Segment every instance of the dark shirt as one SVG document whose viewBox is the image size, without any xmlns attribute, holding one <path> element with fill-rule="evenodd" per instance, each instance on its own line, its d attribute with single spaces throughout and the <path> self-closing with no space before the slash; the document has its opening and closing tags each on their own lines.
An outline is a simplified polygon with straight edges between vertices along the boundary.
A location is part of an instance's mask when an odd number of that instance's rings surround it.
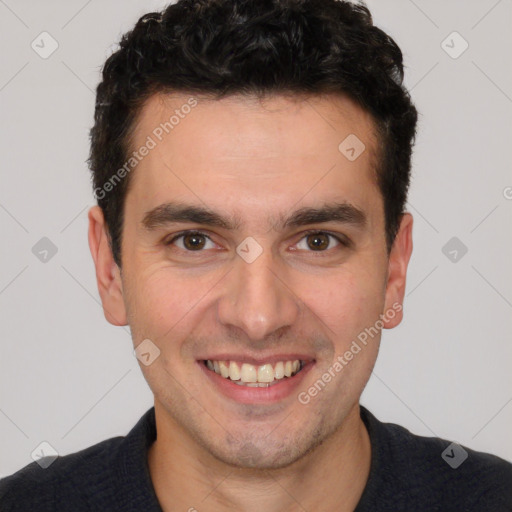
<svg viewBox="0 0 512 512">
<path fill-rule="evenodd" d="M 446 511 L 499 512 L 512 511 L 512 464 L 496 456 L 472 450 L 439 438 L 420 437 L 395 424 L 381 422 L 361 405 L 361 416 L 369 432 L 372 453 L 369 479 L 355 512 L 406 511 Z M 0 512 L 22 511 L 39 512 L 84 511 L 161 512 L 150 477 L 147 461 L 148 448 L 156 438 L 155 415 L 152 407 L 143 416 L 127 436 L 108 439 L 81 451 L 57 458 L 44 470 L 36 461 L 0 481 Z M 311 512 L 320 512 L 321 504 Z"/>
</svg>

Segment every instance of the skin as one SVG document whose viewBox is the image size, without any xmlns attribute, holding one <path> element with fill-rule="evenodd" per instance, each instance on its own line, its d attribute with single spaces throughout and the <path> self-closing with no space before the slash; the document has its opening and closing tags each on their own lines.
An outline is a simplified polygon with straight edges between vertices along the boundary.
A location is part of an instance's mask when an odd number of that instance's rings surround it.
<svg viewBox="0 0 512 512">
<path fill-rule="evenodd" d="M 396 309 L 393 318 L 384 317 L 384 329 L 399 325 L 403 313 L 392 306 L 403 303 L 407 267 L 412 250 L 412 215 L 404 214 L 390 255 L 386 251 L 383 201 L 373 173 L 376 142 L 372 118 L 349 98 L 325 94 L 306 98 L 277 96 L 262 101 L 234 96 L 220 100 L 198 99 L 198 105 L 136 166 L 126 199 L 122 249 L 122 273 L 114 262 L 101 210 L 94 206 L 89 213 L 89 241 L 106 318 L 112 325 L 130 325 L 135 346 L 148 338 L 162 351 L 152 364 L 140 366 L 154 395 L 158 439 L 149 449 L 148 462 L 155 491 L 163 510 L 243 511 L 354 510 L 363 491 L 369 474 L 371 453 L 369 436 L 360 417 L 359 399 L 374 366 L 380 343 L 380 331 L 306 406 L 297 399 L 298 392 L 308 390 L 347 351 L 360 332 L 373 325 L 387 310 Z M 230 353 L 266 356 L 296 352 L 308 354 L 315 362 L 292 394 L 274 403 L 243 404 L 221 393 L 198 366 L 197 360 L 211 354 Z M 238 215 L 241 223 L 237 231 L 188 223 L 164 225 L 150 231 L 141 224 L 146 212 L 170 200 L 205 206 L 227 216 Z M 350 202 L 366 213 L 365 227 L 330 222 L 282 230 L 275 221 L 302 206 L 316 206 L 333 200 Z M 188 101 L 189 94 L 153 95 L 143 108 L 134 131 L 133 147 L 138 149 L 157 126 Z M 167 247 L 164 242 L 185 229 L 201 230 L 211 238 L 198 253 L 185 246 L 183 237 Z M 349 238 L 349 248 L 327 236 L 329 247 L 318 250 L 304 231 L 313 228 Z M 264 252 L 250 265 L 236 253 L 237 246 L 247 237 L 254 237 Z M 355 134 L 367 147 L 352 163 L 337 148 L 349 134 Z"/>
</svg>

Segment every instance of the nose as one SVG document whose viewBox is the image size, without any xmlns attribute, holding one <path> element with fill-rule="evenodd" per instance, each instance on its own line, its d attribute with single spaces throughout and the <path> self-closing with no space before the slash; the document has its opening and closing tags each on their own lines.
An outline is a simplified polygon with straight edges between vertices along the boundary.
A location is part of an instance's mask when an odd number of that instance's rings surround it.
<svg viewBox="0 0 512 512">
<path fill-rule="evenodd" d="M 276 264 L 270 250 L 265 250 L 256 260 L 249 263 L 239 256 L 235 260 L 233 270 L 226 275 L 227 282 L 225 290 L 218 303 L 218 321 L 226 327 L 235 327 L 244 331 L 248 339 L 255 341 L 262 340 L 283 328 L 293 325 L 301 311 L 300 301 L 287 282 L 282 266 Z"/>
</svg>

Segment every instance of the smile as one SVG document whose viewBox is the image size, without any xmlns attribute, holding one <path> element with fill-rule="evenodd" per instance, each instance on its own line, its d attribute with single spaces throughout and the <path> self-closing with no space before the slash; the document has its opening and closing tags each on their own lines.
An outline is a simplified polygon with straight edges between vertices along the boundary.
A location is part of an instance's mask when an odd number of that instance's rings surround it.
<svg viewBox="0 0 512 512">
<path fill-rule="evenodd" d="M 225 379 L 228 379 L 241 386 L 254 387 L 267 387 L 275 385 L 284 379 L 291 378 L 301 371 L 304 366 L 304 361 L 296 359 L 294 360 L 280 361 L 273 363 L 268 363 L 256 365 L 234 361 L 216 360 L 205 360 L 204 365 L 211 371 Z"/>
</svg>

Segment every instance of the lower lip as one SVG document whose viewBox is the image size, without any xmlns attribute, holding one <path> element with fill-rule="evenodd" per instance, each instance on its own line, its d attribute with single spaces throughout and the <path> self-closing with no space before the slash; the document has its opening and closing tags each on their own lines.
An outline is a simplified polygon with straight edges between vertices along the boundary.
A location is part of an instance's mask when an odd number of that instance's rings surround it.
<svg viewBox="0 0 512 512">
<path fill-rule="evenodd" d="M 213 371 L 209 370 L 205 365 L 203 361 L 198 361 L 198 364 L 205 375 L 216 387 L 220 392 L 229 398 L 237 402 L 247 404 L 266 404 L 278 402 L 290 396 L 298 387 L 307 374 L 313 366 L 314 362 L 307 363 L 297 374 L 292 377 L 286 377 L 268 387 L 252 387 L 237 384 L 229 379 L 222 377 Z"/>
</svg>

